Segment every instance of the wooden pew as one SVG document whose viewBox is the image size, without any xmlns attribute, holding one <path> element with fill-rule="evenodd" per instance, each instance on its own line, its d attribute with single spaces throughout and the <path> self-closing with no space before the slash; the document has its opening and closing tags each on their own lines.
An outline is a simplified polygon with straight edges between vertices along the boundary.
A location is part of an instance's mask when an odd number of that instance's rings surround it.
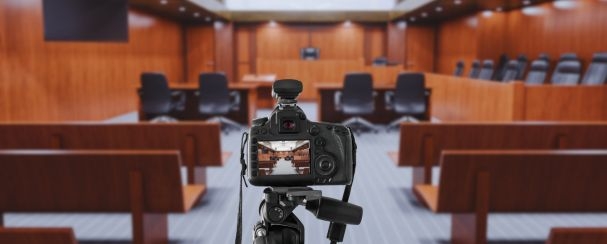
<svg viewBox="0 0 607 244">
<path fill-rule="evenodd" d="M 2 212 L 130 212 L 132 216 L 134 244 L 151 243 L 168 243 L 168 222 L 167 213 L 184 213 L 190 210 L 205 190 L 204 185 L 182 185 L 180 171 L 180 155 L 178 151 L 104 151 L 94 150 L 76 151 L 54 150 L 0 150 L 0 220 Z"/>
<path fill-rule="evenodd" d="M 477 149 L 607 149 L 607 123 L 603 122 L 584 123 L 576 122 L 567 123 L 563 122 L 479 122 L 472 123 L 464 122 L 460 123 L 401 123 L 399 153 L 389 153 L 399 166 L 413 166 L 413 185 L 420 184 L 430 184 L 432 177 L 432 166 L 437 165 L 442 150 Z"/>
<path fill-rule="evenodd" d="M 596 212 L 607 211 L 607 196 L 599 186 L 607 186 L 607 150 L 583 151 L 567 150 L 553 151 L 547 150 L 539 151 L 444 151 L 441 158 L 441 172 L 439 186 L 427 185 L 415 185 L 416 192 L 431 210 L 437 213 L 452 213 L 451 243 L 487 243 L 487 221 L 489 212 L 511 213 L 524 212 Z"/>
<path fill-rule="evenodd" d="M 143 150 L 179 150 L 183 161 L 187 169 L 187 179 L 189 184 L 206 184 L 206 166 L 222 166 L 224 161 L 229 157 L 229 153 L 222 153 L 220 143 L 220 126 L 214 123 L 198 122 L 181 122 L 179 123 L 134 123 L 112 124 L 90 123 L 44 123 L 0 124 L 0 149 L 123 149 L 128 150 L 132 149 Z"/>
<path fill-rule="evenodd" d="M 546 244 L 576 244 L 580 243 L 587 244 L 607 244 L 607 228 L 552 228 L 550 234 L 549 238 Z"/>
<path fill-rule="evenodd" d="M 0 228 L 0 243 L 15 244 L 77 244 L 74 234 L 71 228 Z"/>
</svg>

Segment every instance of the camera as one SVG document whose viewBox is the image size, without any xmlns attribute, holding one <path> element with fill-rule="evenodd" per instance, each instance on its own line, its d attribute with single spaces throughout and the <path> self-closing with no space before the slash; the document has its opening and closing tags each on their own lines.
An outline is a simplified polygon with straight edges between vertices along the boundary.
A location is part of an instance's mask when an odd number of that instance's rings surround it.
<svg viewBox="0 0 607 244">
<path fill-rule="evenodd" d="M 269 118 L 261 118 L 254 120 L 249 132 L 250 138 L 248 146 L 248 181 L 255 186 L 297 186 L 320 185 L 347 185 L 352 183 L 355 147 L 350 129 L 339 124 L 315 122 L 309 121 L 305 113 L 297 104 L 296 98 L 303 91 L 303 85 L 299 80 L 286 79 L 274 81 L 272 94 L 277 100 L 277 104 Z"/>
</svg>

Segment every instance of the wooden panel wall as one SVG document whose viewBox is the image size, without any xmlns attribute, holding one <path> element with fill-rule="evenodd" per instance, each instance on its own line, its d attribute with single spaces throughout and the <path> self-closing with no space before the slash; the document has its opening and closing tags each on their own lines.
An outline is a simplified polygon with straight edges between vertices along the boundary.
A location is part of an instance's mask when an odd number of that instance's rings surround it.
<svg viewBox="0 0 607 244">
<path fill-rule="evenodd" d="M 134 11 L 130 11 L 129 43 L 56 42 L 43 42 L 42 0 L 1 0 L 0 8 L 0 121 L 21 121 L 44 120 L 50 121 L 67 120 L 94 120 L 103 119 L 136 110 L 137 98 L 135 92 L 135 88 L 139 82 L 140 73 L 144 71 L 163 71 L 171 81 L 183 80 L 182 36 L 180 26 L 173 22 Z"/>
<path fill-rule="evenodd" d="M 452 74 L 455 68 L 455 64 L 460 60 L 463 60 L 466 64 L 465 74 L 467 74 L 471 62 L 477 58 L 477 47 L 476 30 L 478 26 L 478 17 L 474 16 L 467 17 L 444 23 L 438 26 L 437 35 L 436 72 L 443 74 Z"/>
<path fill-rule="evenodd" d="M 218 23 L 216 22 L 214 27 L 215 29 L 215 70 L 219 72 L 223 72 L 226 74 L 228 81 L 235 81 L 234 72 L 235 55 L 234 50 L 234 23 Z"/>
<path fill-rule="evenodd" d="M 202 26 L 192 26 L 187 28 L 186 40 L 187 50 L 186 54 L 187 56 L 187 69 L 188 73 L 185 79 L 188 82 L 198 82 L 198 77 L 201 72 L 211 72 L 215 71 L 215 29 L 210 25 L 206 25 Z"/>
<path fill-rule="evenodd" d="M 436 33 L 435 26 L 408 26 L 406 30 L 405 46 L 406 50 L 406 61 L 405 68 L 409 71 L 431 72 L 434 71 L 435 43 Z"/>
<path fill-rule="evenodd" d="M 529 9 L 525 10 L 521 9 L 502 13 L 494 13 L 489 17 L 478 14 L 442 23 L 438 27 L 438 49 L 436 71 L 443 74 L 452 74 L 457 60 L 464 60 L 466 64 L 466 73 L 472 60 L 477 59 L 492 59 L 496 61 L 502 53 L 507 53 L 511 59 L 523 53 L 531 60 L 537 58 L 540 53 L 548 53 L 554 61 L 562 54 L 568 52 L 575 52 L 582 59 L 585 69 L 593 53 L 607 51 L 607 2 L 598 0 L 577 0 L 574 7 L 569 9 L 557 9 L 552 2 L 536 5 L 531 8 L 534 14 L 530 14 Z"/>
</svg>

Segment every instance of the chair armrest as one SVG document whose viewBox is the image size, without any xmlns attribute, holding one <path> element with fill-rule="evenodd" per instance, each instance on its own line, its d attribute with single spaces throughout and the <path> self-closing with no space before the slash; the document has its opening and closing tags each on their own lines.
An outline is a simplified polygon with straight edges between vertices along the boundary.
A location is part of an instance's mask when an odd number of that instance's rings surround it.
<svg viewBox="0 0 607 244">
<path fill-rule="evenodd" d="M 229 95 L 230 95 L 231 99 L 231 103 L 230 110 L 234 111 L 238 111 L 240 109 L 241 97 L 239 92 L 237 91 L 231 91 Z"/>
<path fill-rule="evenodd" d="M 386 110 L 392 110 L 394 105 L 394 92 L 392 91 L 386 91 L 384 95 L 385 105 Z"/>
<path fill-rule="evenodd" d="M 186 95 L 185 94 L 183 91 L 172 91 L 171 94 L 172 98 L 178 100 L 176 101 L 175 101 L 173 106 L 176 110 L 181 111 L 185 110 Z"/>
<path fill-rule="evenodd" d="M 335 110 L 337 111 L 341 111 L 342 109 L 342 105 L 341 101 L 342 97 L 342 92 L 340 91 L 336 91 L 334 95 L 334 102 Z"/>
</svg>

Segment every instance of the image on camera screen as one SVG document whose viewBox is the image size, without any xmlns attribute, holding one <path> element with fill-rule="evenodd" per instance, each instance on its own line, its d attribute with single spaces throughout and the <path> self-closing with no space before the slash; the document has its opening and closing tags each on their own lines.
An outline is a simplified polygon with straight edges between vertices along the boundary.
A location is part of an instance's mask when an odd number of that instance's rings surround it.
<svg viewBox="0 0 607 244">
<path fill-rule="evenodd" d="M 306 175 L 310 174 L 310 141 L 306 140 L 299 140 L 295 141 L 258 141 L 258 148 L 259 175 Z"/>
</svg>

